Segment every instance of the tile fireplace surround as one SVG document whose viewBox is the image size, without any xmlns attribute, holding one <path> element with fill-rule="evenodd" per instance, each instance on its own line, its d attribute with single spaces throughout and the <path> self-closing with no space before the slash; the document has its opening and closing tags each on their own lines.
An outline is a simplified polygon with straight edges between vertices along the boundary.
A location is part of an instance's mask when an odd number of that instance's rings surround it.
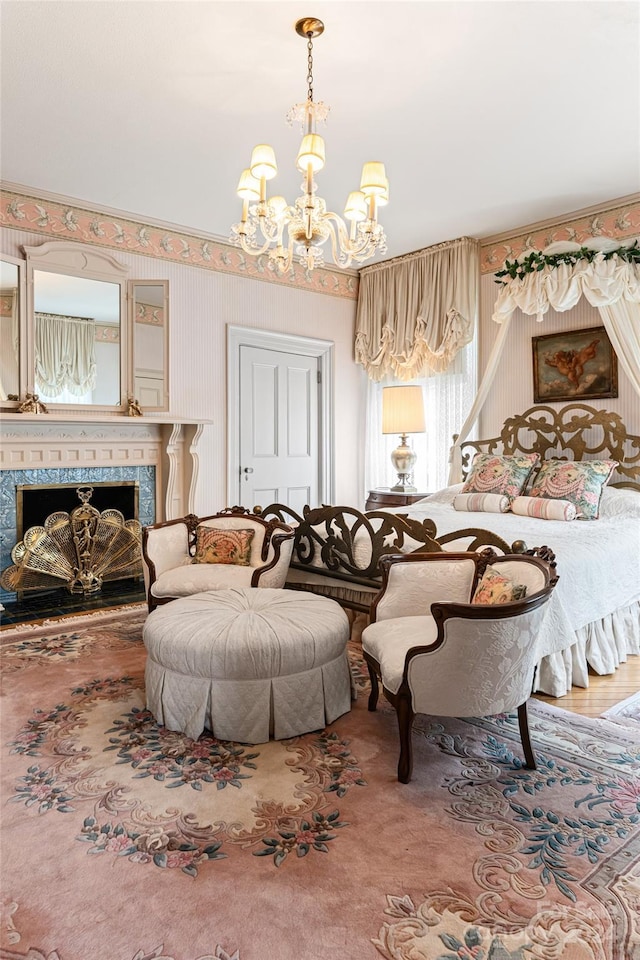
<svg viewBox="0 0 640 960">
<path fill-rule="evenodd" d="M 137 480 L 140 488 L 139 519 L 143 525 L 158 520 L 169 519 L 193 512 L 199 472 L 198 446 L 206 423 L 168 416 L 133 418 L 108 416 L 74 417 L 62 414 L 33 415 L 3 413 L 0 417 L 0 570 L 11 564 L 10 552 L 16 541 L 16 484 L 76 483 L 80 485 L 98 481 Z"/>
</svg>

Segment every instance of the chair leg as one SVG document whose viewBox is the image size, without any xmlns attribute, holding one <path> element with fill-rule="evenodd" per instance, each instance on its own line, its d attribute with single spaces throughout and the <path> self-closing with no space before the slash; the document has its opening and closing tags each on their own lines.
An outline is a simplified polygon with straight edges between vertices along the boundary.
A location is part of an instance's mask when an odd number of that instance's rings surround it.
<svg viewBox="0 0 640 960">
<path fill-rule="evenodd" d="M 413 761 L 411 732 L 415 714 L 412 709 L 411 698 L 400 694 L 396 703 L 400 743 L 400 753 L 398 765 L 398 780 L 402 783 L 409 783 L 412 775 Z"/>
<path fill-rule="evenodd" d="M 536 769 L 536 761 L 530 738 L 528 722 L 527 705 L 526 701 L 518 707 L 518 716 L 519 726 L 523 749 L 525 760 L 525 767 L 528 769 Z"/>
<path fill-rule="evenodd" d="M 378 677 L 371 663 L 368 660 L 367 663 L 371 686 L 370 695 L 368 699 L 368 710 L 373 713 L 376 709 L 379 696 L 379 690 Z"/>
</svg>

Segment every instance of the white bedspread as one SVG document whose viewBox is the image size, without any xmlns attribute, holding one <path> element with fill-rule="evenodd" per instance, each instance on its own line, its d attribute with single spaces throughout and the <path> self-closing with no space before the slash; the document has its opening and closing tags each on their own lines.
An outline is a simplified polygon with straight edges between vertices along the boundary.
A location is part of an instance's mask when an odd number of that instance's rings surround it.
<svg viewBox="0 0 640 960">
<path fill-rule="evenodd" d="M 559 580 L 550 602 L 539 642 L 539 657 L 549 657 L 550 662 L 542 665 L 540 689 L 555 696 L 564 694 L 572 682 L 587 686 L 587 661 L 602 672 L 611 672 L 628 652 L 637 652 L 640 622 L 640 494 L 631 491 L 605 490 L 600 519 L 593 521 L 552 521 L 506 514 L 455 511 L 452 505 L 453 497 L 462 489 L 458 484 L 405 508 L 408 515 L 419 520 L 430 518 L 436 523 L 438 535 L 469 527 L 475 527 L 493 531 L 509 543 L 523 539 L 529 548 L 547 545 L 555 553 Z M 608 638 L 619 651 L 612 656 L 602 646 L 602 636 L 612 632 L 612 615 L 624 610 L 624 630 L 630 641 L 624 651 L 619 639 Z M 589 651 L 589 644 L 601 646 L 599 650 Z"/>
</svg>

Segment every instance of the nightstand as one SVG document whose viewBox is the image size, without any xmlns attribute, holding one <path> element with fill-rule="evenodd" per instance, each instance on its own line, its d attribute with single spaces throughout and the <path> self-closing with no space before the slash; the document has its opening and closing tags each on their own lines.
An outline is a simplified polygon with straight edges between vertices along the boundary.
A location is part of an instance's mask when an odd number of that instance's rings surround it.
<svg viewBox="0 0 640 960">
<path fill-rule="evenodd" d="M 428 492 L 399 492 L 393 491 L 389 488 L 378 488 L 369 492 L 365 507 L 365 511 L 369 511 L 384 508 L 392 508 L 406 506 L 412 504 L 421 499 L 430 495 Z"/>
</svg>

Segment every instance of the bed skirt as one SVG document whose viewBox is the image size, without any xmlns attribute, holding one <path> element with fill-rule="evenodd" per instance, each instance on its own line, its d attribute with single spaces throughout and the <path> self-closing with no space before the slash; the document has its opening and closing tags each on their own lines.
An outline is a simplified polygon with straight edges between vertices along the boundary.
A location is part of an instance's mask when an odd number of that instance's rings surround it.
<svg viewBox="0 0 640 960">
<path fill-rule="evenodd" d="M 610 674 L 632 654 L 640 654 L 640 600 L 617 610 L 600 620 L 592 622 L 576 631 L 574 644 L 562 651 L 543 658 L 539 664 L 534 692 L 541 692 L 554 697 L 560 697 L 567 693 L 573 684 L 585 688 L 589 686 L 589 667 L 598 674 Z"/>
</svg>

